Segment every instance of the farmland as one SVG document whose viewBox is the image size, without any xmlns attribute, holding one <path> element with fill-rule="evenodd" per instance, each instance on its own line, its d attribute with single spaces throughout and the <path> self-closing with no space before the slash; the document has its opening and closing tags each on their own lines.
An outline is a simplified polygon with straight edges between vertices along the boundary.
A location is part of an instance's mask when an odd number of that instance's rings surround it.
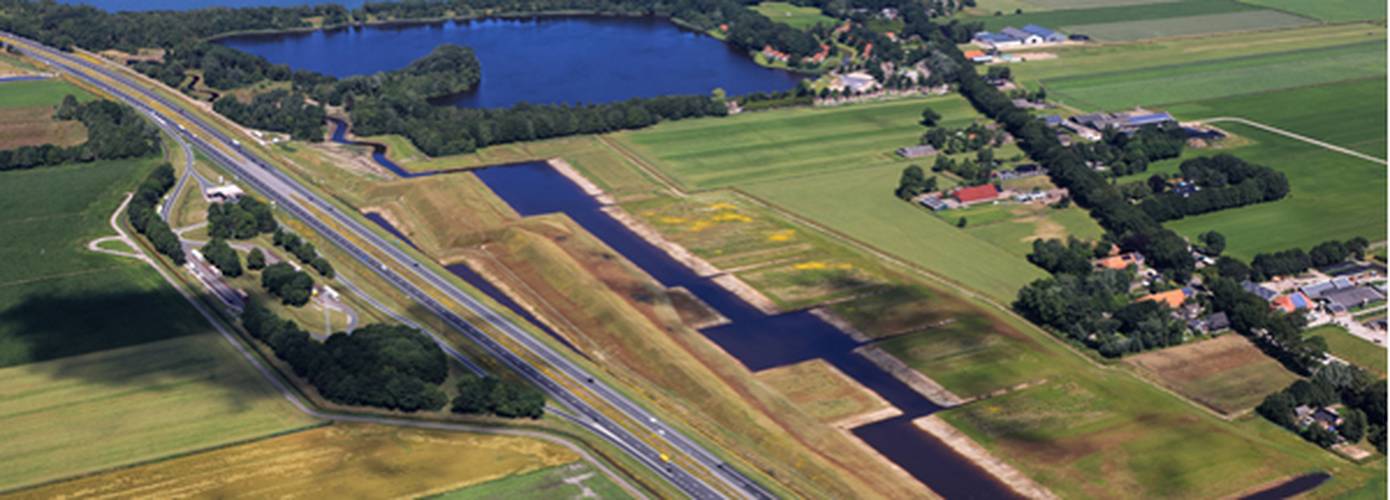
<svg viewBox="0 0 1390 500">
<path fill-rule="evenodd" d="M 832 171 L 908 164 L 893 153 L 897 148 L 917 144 L 925 128 L 919 124 L 922 109 L 928 105 L 942 115 L 941 127 L 962 127 L 979 117 L 964 98 L 953 95 L 921 99 L 906 99 L 827 109 L 792 109 L 743 114 L 721 119 L 703 119 L 664 123 L 644 130 L 612 134 L 624 145 L 691 189 L 716 188 Z"/>
<path fill-rule="evenodd" d="M 1306 334 L 1324 338 L 1331 353 L 1378 376 L 1384 377 L 1387 372 L 1386 349 L 1358 337 L 1353 336 L 1342 327 L 1335 325 L 1325 325 L 1311 330 Z"/>
<path fill-rule="evenodd" d="M 574 498 L 625 499 L 631 497 L 606 477 L 584 462 L 576 462 L 571 464 L 547 468 L 523 474 L 519 474 L 430 497 L 429 500 L 451 500 L 513 498 Z"/>
<path fill-rule="evenodd" d="M 953 224 L 961 218 L 967 219 L 966 233 L 990 243 L 1019 257 L 1026 257 L 1031 251 L 1033 241 L 1040 239 L 1065 239 L 1070 236 L 1091 240 L 1098 238 L 1103 232 L 1086 211 L 1074 206 L 1059 210 L 1042 204 L 1026 204 L 1006 203 L 997 205 L 986 204 L 959 210 L 940 212 L 935 214 L 944 221 Z"/>
<path fill-rule="evenodd" d="M 753 10 L 776 22 L 782 23 L 800 29 L 808 28 L 819 24 L 830 25 L 835 24 L 836 20 L 822 14 L 819 8 L 811 7 L 802 7 L 783 2 L 763 2 L 753 6 Z"/>
<path fill-rule="evenodd" d="M 87 100 L 92 98 L 91 94 L 82 89 L 61 80 L 29 80 L 31 81 L 0 82 L 0 109 L 58 105 L 66 95 L 71 94 L 82 100 Z"/>
<path fill-rule="evenodd" d="M 1191 399 L 1227 415 L 1238 414 L 1259 404 L 1268 394 L 1281 390 L 1298 378 L 1258 349 L 1245 338 L 1235 334 L 1227 334 L 1215 338 L 1130 356 L 1125 361 L 1163 384 Z"/>
<path fill-rule="evenodd" d="M 810 415 L 823 423 L 832 424 L 855 416 L 892 409 L 887 402 L 846 376 L 833 366 L 822 360 L 817 359 L 764 370 L 754 374 L 757 378 L 785 396 Z"/>
<path fill-rule="evenodd" d="M 1096 39 L 1122 41 L 1165 37 L 1199 35 L 1218 33 L 1288 28 L 1313 24 L 1313 20 L 1273 10 L 1254 10 L 1159 19 L 1111 22 L 1070 26 L 1065 29 L 1088 34 Z"/>
<path fill-rule="evenodd" d="M 963 397 L 979 396 L 1022 383 L 1042 380 L 1049 376 L 1052 370 L 1044 350 L 1035 342 L 999 320 L 983 315 L 957 315 L 945 323 L 917 332 L 896 336 L 877 343 L 879 347 Z"/>
<path fill-rule="evenodd" d="M 7 382 L 0 389 L 0 439 L 7 443 L 0 451 L 0 490 L 221 445 L 311 425 L 315 421 L 294 409 L 221 338 L 209 332 L 135 346 L 0 369 L 0 376 Z"/>
<path fill-rule="evenodd" d="M 1162 2 L 1097 2 L 1093 5 L 1074 5 L 1069 8 L 1056 10 L 1034 11 L 1024 8 L 1024 13 L 979 18 L 985 25 L 986 29 L 997 30 L 1006 26 L 1017 27 L 1032 23 L 1069 33 L 1085 34 L 1102 41 L 1127 41 L 1183 35 L 1194 35 L 1290 27 L 1315 23 L 1312 19 L 1233 0 L 1179 0 Z"/>
<path fill-rule="evenodd" d="M 1303 16 L 1317 19 L 1327 22 L 1341 22 L 1365 20 L 1373 21 L 1386 18 L 1386 4 L 1378 0 L 1241 0 L 1246 3 L 1289 12 Z"/>
<path fill-rule="evenodd" d="M 81 122 L 74 120 L 57 121 L 53 119 L 52 107 L 41 106 L 18 108 L 0 108 L 0 150 L 17 148 L 23 146 L 36 146 L 46 144 L 52 144 L 65 147 L 80 144 L 86 140 L 86 131 Z"/>
<path fill-rule="evenodd" d="M 566 448 L 529 438 L 403 429 L 369 425 L 337 424 L 325 427 L 49 485 L 22 493 L 27 497 L 91 496 L 144 497 L 156 492 L 160 495 L 207 498 L 361 497 L 392 498 L 438 493 L 573 462 L 578 458 Z"/>
<path fill-rule="evenodd" d="M 149 159 L 101 162 L 0 173 L 0 241 L 7 242 L 0 250 L 5 266 L 0 266 L 0 366 L 11 366 L 186 335 L 206 330 L 206 323 L 144 263 L 88 251 L 84 245 L 93 238 L 112 233 L 106 220 L 119 204 L 122 192 L 131 189 L 157 162 Z"/>
<path fill-rule="evenodd" d="M 1060 102 L 1087 109 L 1118 109 L 1140 105 L 1150 106 L 1260 92 L 1385 74 L 1386 58 L 1384 40 L 1342 46 L 1331 49 L 1310 49 L 1192 62 L 1107 73 L 1100 72 L 1043 81 L 1050 93 L 1055 93 Z"/>
</svg>

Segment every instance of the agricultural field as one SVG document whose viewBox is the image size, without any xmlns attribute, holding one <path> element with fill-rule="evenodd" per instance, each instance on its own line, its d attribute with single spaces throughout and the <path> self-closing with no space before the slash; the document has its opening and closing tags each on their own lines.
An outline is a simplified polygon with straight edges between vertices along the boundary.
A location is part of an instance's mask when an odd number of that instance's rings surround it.
<svg viewBox="0 0 1390 500">
<path fill-rule="evenodd" d="M 965 232 L 1024 259 L 1032 250 L 1032 242 L 1039 239 L 1065 239 L 1070 236 L 1088 240 L 1096 240 L 1104 232 L 1085 210 L 1075 206 L 1060 209 L 1041 204 L 1002 203 L 995 205 L 980 205 L 959 210 L 953 210 L 934 213 L 937 217 L 950 224 L 955 224 L 961 218 L 966 218 Z"/>
<path fill-rule="evenodd" d="M 844 171 L 748 185 L 745 189 L 754 195 L 798 214 L 836 232 L 871 245 L 898 258 L 971 288 L 1001 302 L 1012 301 L 1017 290 L 1032 280 L 1043 277 L 1045 273 L 1018 256 L 934 216 L 926 210 L 892 196 L 902 170 L 898 164 L 872 168 Z"/>
<path fill-rule="evenodd" d="M 1222 59 L 1214 59 L 1106 73 L 1102 72 L 1045 80 L 1043 84 L 1060 103 L 1089 110 L 1113 110 L 1136 106 L 1153 106 L 1198 100 L 1213 100 L 1217 98 L 1369 77 L 1384 77 L 1386 70 L 1385 40 L 1372 40 L 1330 48 L 1317 48 Z"/>
<path fill-rule="evenodd" d="M 1371 21 L 1386 19 L 1387 15 L 1386 3 L 1378 0 L 1241 0 L 1246 3 L 1293 13 L 1301 16 L 1313 18 L 1326 22 Z"/>
<path fill-rule="evenodd" d="M 755 11 L 776 22 L 782 23 L 798 29 L 806 29 L 819 24 L 830 25 L 836 24 L 836 20 L 824 15 L 818 8 L 797 6 L 786 2 L 762 2 L 752 7 Z"/>
<path fill-rule="evenodd" d="M 825 109 L 796 108 L 744 114 L 718 119 L 700 119 L 664 123 L 644 130 L 615 133 L 611 137 L 690 189 L 704 189 L 731 186 L 744 186 L 753 182 L 804 176 L 817 173 L 894 165 L 901 167 L 911 162 L 895 155 L 896 148 L 918 144 L 926 128 L 919 124 L 922 108 L 930 106 L 943 116 L 939 127 L 962 127 L 980 118 L 968 102 L 958 95 L 940 97 L 896 100 Z"/>
<path fill-rule="evenodd" d="M 313 425 L 316 421 L 295 409 L 221 337 L 209 331 L 200 334 L 0 369 L 0 379 L 7 381 L 0 389 L 0 439 L 7 444 L 0 449 L 0 490 L 4 490 L 223 445 Z"/>
<path fill-rule="evenodd" d="M 1322 337 L 1327 343 L 1329 350 L 1332 354 L 1381 377 L 1385 376 L 1387 372 L 1387 361 L 1386 348 L 1352 335 L 1341 326 L 1333 325 L 1326 325 L 1309 330 L 1306 335 Z"/>
<path fill-rule="evenodd" d="M 84 247 L 95 237 L 114 234 L 107 221 L 121 201 L 122 193 L 133 188 L 159 161 L 154 159 L 97 162 L 0 173 L 0 242 L 0 260 L 8 264 L 0 267 L 0 368 L 205 332 L 206 322 L 146 264 L 129 259 L 92 252 Z"/>
<path fill-rule="evenodd" d="M 568 465 L 557 466 L 523 474 L 519 474 L 430 497 L 429 500 L 457 500 L 511 498 L 576 498 L 625 499 L 633 497 L 585 462 L 576 462 Z"/>
<path fill-rule="evenodd" d="M 94 98 L 90 93 L 65 81 L 56 79 L 48 80 L 34 80 L 7 82 L 0 82 L 0 109 L 33 107 L 38 106 L 57 106 L 67 94 L 71 94 L 83 101 Z"/>
<path fill-rule="evenodd" d="M 1126 363 L 1137 368 L 1147 376 L 1191 399 L 1226 415 L 1237 415 L 1256 406 L 1269 394 L 1282 390 L 1298 378 L 1243 337 L 1233 333 L 1213 338 L 1131 356 L 1125 359 Z"/>
<path fill-rule="evenodd" d="M 823 423 L 833 424 L 856 416 L 894 410 L 885 400 L 863 387 L 823 360 L 816 359 L 794 364 L 763 370 L 754 376 L 786 397 L 813 417 Z"/>
<path fill-rule="evenodd" d="M 1221 117 L 1239 117 L 1272 126 L 1380 158 L 1386 158 L 1387 119 L 1383 114 L 1366 112 L 1366 110 L 1385 109 L 1387 84 L 1383 74 L 1378 77 L 1218 99 L 1194 101 L 1171 106 L 1167 109 L 1180 118 L 1187 120 Z"/>
<path fill-rule="evenodd" d="M 1025 13 L 1060 10 L 1089 9 L 1108 7 L 1164 3 L 1173 2 L 1178 0 L 976 0 L 976 7 L 967 7 L 963 12 L 965 16 L 992 16 L 996 12 L 1012 16 L 1016 11 L 1021 10 Z M 971 21 L 975 19 L 962 18 L 963 21 Z"/>
<path fill-rule="evenodd" d="M 1258 253 L 1276 251 L 1297 247 L 1306 248 L 1330 239 L 1345 240 L 1359 235 L 1375 242 L 1386 239 L 1386 178 L 1384 165 L 1330 151 L 1243 125 L 1229 123 L 1220 125 L 1225 129 L 1252 140 L 1256 143 L 1228 151 L 1253 163 L 1271 166 L 1287 174 L 1292 194 L 1282 200 L 1215 212 L 1168 222 L 1167 226 L 1190 238 L 1210 230 L 1221 232 L 1227 239 L 1226 254 L 1247 259 Z"/>
<path fill-rule="evenodd" d="M 574 463 L 579 458 L 565 447 L 529 438 L 420 430 L 356 424 L 338 424 L 145 465 L 84 477 L 23 492 L 23 497 L 50 498 L 67 496 L 142 497 L 157 491 L 159 495 L 206 498 L 366 497 L 377 498 L 402 498 L 439 493 Z"/>
<path fill-rule="evenodd" d="M 1084 33 L 1097 40 L 1118 41 L 1127 41 L 1179 36 L 1203 35 L 1217 33 L 1280 29 L 1316 24 L 1314 20 L 1274 10 L 1252 10 L 1157 19 L 1123 21 L 1078 25 L 1065 27 L 1063 31 Z"/>
<path fill-rule="evenodd" d="M 1014 14 L 1005 10 L 1006 15 L 984 17 L 971 20 L 983 22 L 987 30 L 997 30 L 1007 26 L 1021 27 L 1027 24 L 1036 24 L 1068 33 L 1092 34 L 1077 26 L 1140 21 L 1163 20 L 1217 14 L 1258 11 L 1263 9 L 1233 0 L 1206 0 L 1132 1 L 1111 2 L 1102 0 L 1087 2 L 1066 2 L 1072 5 L 1042 11 L 1025 8 L 1023 14 Z M 1045 2 L 1049 4 L 1056 4 L 1061 2 Z"/>
<path fill-rule="evenodd" d="M 86 141 L 87 136 L 85 126 L 78 120 L 54 120 L 52 106 L 32 106 L 15 108 L 0 108 L 0 151 L 25 146 L 35 146 L 50 144 L 66 147 L 80 144 Z"/>
<path fill-rule="evenodd" d="M 1051 376 L 1052 362 L 1038 344 L 1001 320 L 977 313 L 952 317 L 941 324 L 917 332 L 895 336 L 874 344 L 962 397 L 980 396 L 1023 383 L 1039 381 Z"/>
</svg>

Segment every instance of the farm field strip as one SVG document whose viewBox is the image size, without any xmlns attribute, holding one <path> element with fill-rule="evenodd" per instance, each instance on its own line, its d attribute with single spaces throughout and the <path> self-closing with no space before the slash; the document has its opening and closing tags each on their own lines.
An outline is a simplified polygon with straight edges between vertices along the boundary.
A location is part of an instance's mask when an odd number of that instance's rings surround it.
<svg viewBox="0 0 1390 500">
<path fill-rule="evenodd" d="M 1261 11 L 1260 7 L 1249 5 L 1233 0 L 1177 0 L 1162 2 L 1146 2 L 1124 1 L 1117 3 L 1098 1 L 1087 4 L 1076 2 L 1046 11 L 1034 12 L 1024 9 L 1024 13 L 978 18 L 990 30 L 997 30 L 1007 26 L 1021 27 L 1026 24 L 1036 24 L 1070 33 L 1092 34 L 1078 26 L 1176 18 L 1237 12 Z"/>
<path fill-rule="evenodd" d="M 784 2 L 765 2 L 757 3 L 752 7 L 755 11 L 776 22 L 782 23 L 798 29 L 806 29 L 819 24 L 832 25 L 836 23 L 835 19 L 826 16 L 816 7 L 803 7 Z"/>
<path fill-rule="evenodd" d="M 91 94 L 80 88 L 59 79 L 0 82 L 0 108 L 8 108 L 42 106 L 57 106 L 67 94 L 72 94 L 82 102 L 94 98 Z"/>
<path fill-rule="evenodd" d="M 1219 337 L 1129 356 L 1125 361 L 1183 395 L 1227 415 L 1236 415 L 1257 406 L 1268 394 L 1281 390 L 1299 378 L 1236 333 L 1228 333 Z"/>
<path fill-rule="evenodd" d="M 1240 0 L 1245 3 L 1288 12 L 1328 22 L 1369 21 L 1385 19 L 1387 15 L 1385 2 L 1378 0 Z"/>
<path fill-rule="evenodd" d="M 1384 41 L 1369 41 L 1330 49 L 1311 49 L 1206 61 L 1046 80 L 1041 82 L 1064 103 L 1092 110 L 1120 109 L 1140 105 L 1158 105 L 1244 94 L 1376 76 L 1385 74 L 1386 56 Z"/>
<path fill-rule="evenodd" d="M 1064 26 L 1063 31 L 1083 33 L 1101 40 L 1126 41 L 1178 36 L 1287 28 L 1315 24 L 1314 20 L 1274 10 L 1248 10 L 1168 18 L 1122 21 L 1080 25 Z"/>
</svg>

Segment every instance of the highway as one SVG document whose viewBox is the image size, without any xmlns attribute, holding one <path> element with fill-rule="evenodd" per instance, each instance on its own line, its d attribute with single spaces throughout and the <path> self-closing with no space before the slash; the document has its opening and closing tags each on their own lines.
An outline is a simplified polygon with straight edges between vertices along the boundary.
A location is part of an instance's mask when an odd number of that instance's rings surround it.
<svg viewBox="0 0 1390 500">
<path fill-rule="evenodd" d="M 67 53 L 6 33 L 0 34 L 27 55 L 97 87 L 161 121 L 179 124 L 175 133 L 292 216 L 304 222 L 393 287 L 446 322 L 497 360 L 533 382 L 556 402 L 575 411 L 575 416 L 563 415 L 588 428 L 663 477 L 682 492 L 694 498 L 724 498 L 731 493 L 750 498 L 773 498 L 772 494 L 686 436 L 589 373 L 519 325 L 451 283 L 439 270 L 421 262 L 321 198 L 262 158 L 193 113 L 126 75 Z M 524 351 L 519 354 L 463 319 L 415 283 L 425 283 L 435 292 L 482 319 Z M 703 469 L 702 475 L 716 479 L 722 488 L 716 488 L 684 468 L 681 461 L 667 461 L 663 451 Z M 448 354 L 467 363 L 467 359 L 443 339 L 427 331 Z M 627 426 L 604 413 L 590 401 L 600 401 L 625 419 Z M 630 428 L 639 430 L 661 444 L 662 450 L 639 438 Z M 532 366 L 523 355 L 543 360 L 544 367 Z M 333 226 L 345 228 L 347 234 L 339 233 Z M 157 108 L 172 110 L 176 118 Z M 371 252 L 386 256 L 384 261 Z"/>
</svg>

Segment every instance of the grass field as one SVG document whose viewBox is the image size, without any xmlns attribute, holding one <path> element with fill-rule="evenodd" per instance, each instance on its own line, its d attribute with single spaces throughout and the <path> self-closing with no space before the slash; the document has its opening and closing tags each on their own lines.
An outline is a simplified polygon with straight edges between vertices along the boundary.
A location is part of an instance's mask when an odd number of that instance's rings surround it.
<svg viewBox="0 0 1390 500">
<path fill-rule="evenodd" d="M 80 121 L 70 120 L 57 121 L 53 119 L 53 109 L 49 105 L 17 108 L 0 108 L 0 150 L 12 149 L 23 146 L 36 146 L 46 144 L 52 144 L 65 147 L 81 144 L 87 137 L 85 126 Z"/>
<path fill-rule="evenodd" d="M 428 500 L 453 500 L 519 498 L 577 498 L 626 499 L 632 497 L 584 461 L 558 466 L 508 477 L 429 497 Z"/>
<path fill-rule="evenodd" d="M 1084 33 L 1098 40 L 1127 41 L 1176 36 L 1204 35 L 1216 33 L 1279 29 L 1315 24 L 1314 20 L 1274 10 L 1251 10 L 1158 19 L 1110 22 L 1069 26 L 1063 28 L 1065 32 Z"/>
<path fill-rule="evenodd" d="M 1091 240 L 1099 238 L 1103 232 L 1086 211 L 1074 206 L 1063 209 L 1057 209 L 1039 204 L 1024 204 L 1007 203 L 996 205 L 980 205 L 960 210 L 954 210 L 933 214 L 953 225 L 961 216 L 967 219 L 966 233 L 990 243 L 1019 257 L 1026 257 L 1032 250 L 1032 241 L 1039 239 L 1065 239 L 1070 236 Z"/>
<path fill-rule="evenodd" d="M 1204 61 L 1108 73 L 1097 73 L 1043 81 L 1050 95 L 1055 94 L 1060 102 L 1086 109 L 1119 109 L 1140 105 L 1151 106 L 1245 94 L 1353 79 L 1386 75 L 1386 46 L 1383 40 L 1342 46 L 1331 49 L 1311 49 Z"/>
<path fill-rule="evenodd" d="M 9 108 L 43 106 L 57 106 L 67 94 L 71 94 L 84 101 L 94 97 L 84 90 L 62 80 L 51 79 L 45 80 L 17 81 L 0 83 L 0 109 Z"/>
<path fill-rule="evenodd" d="M 1387 15 L 1386 3 L 1378 0 L 1242 0 L 1246 3 L 1289 12 L 1303 16 L 1318 19 L 1325 22 L 1342 22 L 1364 20 L 1376 20 L 1385 19 Z"/>
<path fill-rule="evenodd" d="M 38 499 L 69 496 L 106 497 L 269 498 L 402 498 L 438 493 L 574 462 L 578 457 L 564 447 L 528 438 L 403 429 L 370 425 L 339 424 L 184 457 L 45 486 L 23 493 Z"/>
<path fill-rule="evenodd" d="M 782 23 L 798 29 L 804 29 L 820 24 L 831 25 L 835 24 L 835 19 L 823 15 L 819 9 L 814 7 L 802 7 L 783 2 L 762 2 L 752 7 L 755 11 L 776 22 Z"/>
<path fill-rule="evenodd" d="M 757 378 L 788 398 L 796 405 L 821 422 L 830 424 L 855 416 L 887 409 L 891 406 L 879 396 L 866 389 L 823 360 L 817 359 L 764 370 L 754 374 Z"/>
<path fill-rule="evenodd" d="M 0 367 L 52 359 L 201 332 L 207 329 L 205 321 L 142 262 L 87 251 L 85 243 L 99 236 L 113 234 L 106 220 L 119 204 L 123 192 L 132 188 L 157 164 L 157 159 L 101 162 L 0 173 L 0 241 L 7 242 L 0 246 L 0 282 Z"/>
<path fill-rule="evenodd" d="M 1196 101 L 1172 106 L 1168 110 L 1183 119 L 1198 119 L 1225 116 L 1243 118 L 1283 129 L 1381 158 L 1386 158 L 1387 123 L 1384 114 L 1366 111 L 1386 109 L 1387 81 L 1383 75 L 1379 77 L 1218 99 Z"/>
<path fill-rule="evenodd" d="M 1337 325 L 1325 325 L 1311 330 L 1306 334 L 1314 336 L 1320 336 L 1326 340 L 1329 350 L 1332 354 L 1381 377 L 1385 376 L 1387 372 L 1387 356 L 1385 347 L 1379 346 L 1358 337 L 1353 336 L 1342 327 Z"/>
<path fill-rule="evenodd" d="M 316 422 L 292 407 L 220 337 L 210 332 L 130 347 L 1 369 L 0 407 L 0 457 L 0 490 L 163 457 L 307 426 Z"/>
<path fill-rule="evenodd" d="M 1087 2 L 1070 2 L 1044 11 L 1034 11 L 1024 7 L 1024 14 L 1012 14 L 1010 10 L 1003 11 L 1009 15 L 983 17 L 975 20 L 983 22 L 987 30 L 997 30 L 1007 26 L 1020 27 L 1031 23 L 1070 33 L 1091 33 L 1073 26 L 1178 18 L 1225 13 L 1257 11 L 1261 8 L 1230 0 L 1191 0 L 1134 2 L 1130 1 L 1114 2 L 1099 0 Z M 1047 2 L 1048 4 L 1059 5 L 1061 2 Z"/>
<path fill-rule="evenodd" d="M 690 120 L 665 123 L 643 130 L 613 134 L 619 141 L 689 188 L 699 189 L 721 187 L 830 171 L 912 163 L 895 156 L 896 148 L 917 144 L 926 128 L 918 124 L 923 107 L 930 106 L 943 116 L 941 126 L 961 127 L 980 117 L 959 95 L 941 97 L 898 100 L 827 109 L 801 108 L 742 114 L 727 118 Z"/>
<path fill-rule="evenodd" d="M 1195 401 L 1228 415 L 1234 415 L 1256 406 L 1269 394 L 1283 389 L 1299 378 L 1238 334 L 1228 334 L 1214 338 L 1127 357 L 1125 362 L 1141 370 L 1164 385 Z"/>
<path fill-rule="evenodd" d="M 1052 363 L 1035 342 L 995 320 L 982 315 L 952 317 L 949 323 L 913 333 L 896 336 L 876 343 L 884 350 L 963 397 L 979 396 L 1022 383 L 1040 380 L 1052 375 Z"/>
<path fill-rule="evenodd" d="M 1018 288 L 1045 274 L 1014 254 L 957 228 L 924 210 L 894 197 L 892 193 L 897 184 L 901 169 L 897 164 L 872 168 L 813 175 L 750 185 L 745 188 L 753 194 L 835 230 L 960 283 L 1002 302 L 1011 301 Z"/>
</svg>

